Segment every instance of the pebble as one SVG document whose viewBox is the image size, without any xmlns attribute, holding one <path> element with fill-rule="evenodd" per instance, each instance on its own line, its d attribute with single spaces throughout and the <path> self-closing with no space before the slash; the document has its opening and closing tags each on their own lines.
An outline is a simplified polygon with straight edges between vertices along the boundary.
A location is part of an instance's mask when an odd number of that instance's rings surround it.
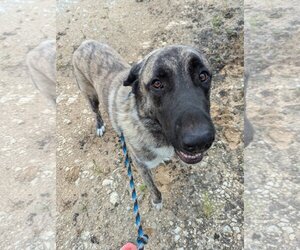
<svg viewBox="0 0 300 250">
<path fill-rule="evenodd" d="M 230 226 L 229 225 L 225 225 L 223 229 L 224 236 L 225 235 L 229 235 L 233 233 L 233 232 Z"/>
<path fill-rule="evenodd" d="M 77 99 L 77 97 L 70 97 L 66 103 L 67 107 L 68 106 L 74 103 Z"/>
<path fill-rule="evenodd" d="M 270 234 L 281 234 L 281 230 L 275 225 L 271 225 L 267 228 L 267 232 Z"/>
<path fill-rule="evenodd" d="M 119 204 L 119 196 L 117 192 L 112 192 L 110 195 L 110 203 L 114 205 L 115 206 Z"/>
<path fill-rule="evenodd" d="M 81 238 L 84 240 L 88 240 L 90 236 L 90 232 L 86 231 L 81 233 Z"/>
<path fill-rule="evenodd" d="M 65 95 L 61 94 L 56 98 L 56 103 L 60 103 L 61 101 L 65 99 Z"/>
<path fill-rule="evenodd" d="M 102 186 L 111 186 L 113 183 L 113 181 L 109 179 L 104 179 L 102 183 Z"/>
<path fill-rule="evenodd" d="M 174 231 L 175 234 L 178 234 L 181 230 L 181 228 L 180 227 L 176 227 Z"/>
<path fill-rule="evenodd" d="M 168 24 L 165 28 L 166 30 L 170 30 L 179 25 L 180 24 L 174 21 L 172 21 L 169 23 Z"/>
<path fill-rule="evenodd" d="M 295 235 L 294 234 L 290 234 L 289 237 L 289 238 L 292 242 L 295 238 Z"/>
<path fill-rule="evenodd" d="M 16 119 L 13 121 L 19 125 L 21 125 L 25 123 L 23 120 L 19 119 Z"/>
<path fill-rule="evenodd" d="M 30 97 L 23 97 L 21 98 L 20 98 L 17 104 L 17 105 L 21 105 L 26 104 L 31 102 L 32 98 Z"/>
<path fill-rule="evenodd" d="M 68 125 L 72 123 L 71 120 L 67 119 L 64 119 L 63 123 Z"/>
<path fill-rule="evenodd" d="M 287 232 L 289 234 L 293 233 L 294 231 L 292 227 L 282 227 L 283 231 Z"/>
<path fill-rule="evenodd" d="M 240 228 L 238 227 L 233 227 L 233 229 L 236 233 L 240 233 Z"/>
</svg>

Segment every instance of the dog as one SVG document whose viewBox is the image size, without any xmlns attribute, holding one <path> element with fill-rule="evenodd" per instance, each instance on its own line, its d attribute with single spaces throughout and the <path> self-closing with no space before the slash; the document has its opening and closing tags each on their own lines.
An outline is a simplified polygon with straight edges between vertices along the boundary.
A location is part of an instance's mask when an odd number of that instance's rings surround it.
<svg viewBox="0 0 300 250">
<path fill-rule="evenodd" d="M 79 88 L 88 101 L 96 117 L 96 132 L 98 136 L 103 136 L 106 128 L 100 112 L 99 106 L 109 114 L 111 124 L 118 135 L 124 135 L 132 161 L 139 171 L 145 183 L 149 189 L 153 205 L 159 210 L 162 206 L 162 196 L 154 182 L 150 170 L 163 162 L 169 160 L 176 154 L 184 162 L 188 164 L 196 164 L 202 160 L 204 152 L 209 149 L 215 139 L 215 129 L 210 114 L 210 90 L 212 79 L 212 72 L 207 60 L 199 50 L 188 46 L 174 45 L 155 50 L 131 67 L 117 52 L 107 45 L 90 40 L 82 43 L 73 55 L 73 65 L 75 77 Z"/>
<path fill-rule="evenodd" d="M 34 85 L 54 106 L 56 103 L 56 44 L 55 40 L 48 40 L 41 43 L 35 48 L 28 53 L 26 57 L 26 62 L 28 69 L 29 74 Z"/>
</svg>

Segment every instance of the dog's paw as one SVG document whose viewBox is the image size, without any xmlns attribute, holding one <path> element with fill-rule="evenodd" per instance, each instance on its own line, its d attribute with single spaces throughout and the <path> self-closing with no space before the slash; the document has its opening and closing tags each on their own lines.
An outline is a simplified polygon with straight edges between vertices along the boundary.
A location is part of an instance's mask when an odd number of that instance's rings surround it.
<svg viewBox="0 0 300 250">
<path fill-rule="evenodd" d="M 158 210 L 158 211 L 162 209 L 163 205 L 162 199 L 159 203 L 154 203 L 156 202 L 152 201 L 152 206 L 153 204 L 154 208 Z"/>
<path fill-rule="evenodd" d="M 104 135 L 105 131 L 105 124 L 103 124 L 99 129 L 97 126 L 96 132 L 97 136 L 102 137 Z"/>
</svg>

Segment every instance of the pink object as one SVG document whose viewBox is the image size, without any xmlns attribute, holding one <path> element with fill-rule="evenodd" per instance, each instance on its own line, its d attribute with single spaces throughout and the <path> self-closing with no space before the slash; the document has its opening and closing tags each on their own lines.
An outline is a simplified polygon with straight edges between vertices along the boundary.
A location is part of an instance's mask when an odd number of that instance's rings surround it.
<svg viewBox="0 0 300 250">
<path fill-rule="evenodd" d="M 127 243 L 119 250 L 137 250 L 137 246 L 132 243 Z"/>
</svg>

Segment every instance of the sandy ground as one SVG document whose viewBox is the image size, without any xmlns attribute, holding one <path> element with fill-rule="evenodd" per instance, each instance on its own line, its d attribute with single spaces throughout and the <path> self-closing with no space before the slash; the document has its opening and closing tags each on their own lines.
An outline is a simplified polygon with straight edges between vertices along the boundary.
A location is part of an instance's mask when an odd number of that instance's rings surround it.
<svg viewBox="0 0 300 250">
<path fill-rule="evenodd" d="M 0 187 L 0 249 L 55 249 L 55 244 L 55 113 L 55 108 L 45 101 L 34 87 L 27 74 L 25 62 L 25 55 L 42 41 L 51 38 L 55 37 L 55 2 L 51 1 L 0 1 L 0 69 L 1 73 L 0 88 L 0 123 L 1 129 L 0 133 L 1 143 L 0 160 L 1 164 Z"/>
<path fill-rule="evenodd" d="M 205 52 L 214 68 L 215 73 L 212 94 L 212 113 L 218 133 L 216 142 L 200 165 L 182 166 L 175 160 L 170 164 L 158 168 L 155 172 L 155 178 L 164 197 L 164 208 L 160 211 L 155 210 L 151 204 L 148 192 L 135 170 L 142 217 L 144 227 L 150 238 L 147 249 L 241 249 L 243 244 L 243 182 L 242 157 L 243 73 L 243 20 L 241 2 L 235 1 L 226 4 L 215 1 L 208 1 L 200 3 L 196 1 L 147 1 L 139 2 L 122 0 L 97 2 L 87 0 L 78 2 L 63 1 L 58 4 L 57 27 L 57 91 L 58 95 L 57 114 L 57 205 L 58 212 L 57 229 L 57 249 L 118 249 L 125 241 L 135 241 L 136 234 L 127 178 L 122 162 L 122 156 L 118 140 L 110 125 L 103 139 L 95 137 L 95 122 L 87 104 L 77 89 L 72 72 L 71 57 L 75 49 L 86 39 L 93 39 L 107 43 L 114 48 L 130 63 L 135 62 L 152 50 L 170 44 L 189 44 L 201 49 Z M 111 196 L 117 196 L 117 204 L 110 203 Z"/>
<path fill-rule="evenodd" d="M 153 49 L 170 44 L 189 44 L 201 49 L 206 53 L 214 69 L 214 83 L 212 93 L 212 113 L 217 131 L 217 140 L 202 162 L 195 166 L 183 166 L 176 160 L 155 170 L 155 177 L 164 199 L 164 208 L 159 212 L 152 207 L 148 191 L 135 171 L 144 230 L 151 237 L 146 249 L 299 249 L 300 242 L 299 157 L 299 53 L 300 25 L 298 15 L 300 11 L 298 1 L 245 1 L 245 69 L 250 73 L 247 97 L 247 111 L 255 130 L 254 140 L 243 153 L 242 135 L 243 99 L 243 12 L 240 1 L 187 0 L 127 1 L 123 0 L 91 1 L 62 0 L 57 2 L 57 41 L 58 97 L 56 127 L 57 144 L 55 146 L 55 108 L 44 99 L 33 86 L 26 72 L 25 54 L 44 40 L 51 39 L 55 36 L 55 1 L 14 0 L 0 2 L 0 62 L 1 78 L 0 89 L 1 161 L 0 192 L 0 249 L 118 249 L 126 241 L 135 241 L 136 234 L 127 178 L 118 139 L 106 119 L 108 130 L 102 139 L 95 137 L 95 122 L 87 104 L 76 87 L 71 66 L 71 54 L 85 39 L 93 39 L 111 44 L 130 63 L 137 61 Z"/>
<path fill-rule="evenodd" d="M 244 151 L 244 170 L 245 190 L 244 194 L 245 208 L 244 212 L 245 224 L 245 249 L 299 249 L 300 243 L 300 202 L 299 145 L 300 141 L 299 134 L 299 123 L 300 101 L 299 97 L 300 67 L 299 52 L 300 26 L 299 17 L 300 6 L 298 1 L 247 1 L 245 5 L 245 68 L 250 74 L 247 97 L 247 111 L 256 132 L 253 143 Z"/>
</svg>

